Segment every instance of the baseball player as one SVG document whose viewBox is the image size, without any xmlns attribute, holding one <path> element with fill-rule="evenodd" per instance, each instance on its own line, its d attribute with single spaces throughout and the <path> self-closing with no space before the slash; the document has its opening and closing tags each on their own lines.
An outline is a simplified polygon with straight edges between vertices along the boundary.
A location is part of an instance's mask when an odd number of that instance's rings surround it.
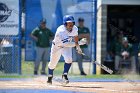
<svg viewBox="0 0 140 93">
<path fill-rule="evenodd" d="M 69 69 L 70 69 L 72 62 L 72 47 L 73 47 L 77 46 L 76 47 L 78 53 L 82 53 L 82 51 L 80 47 L 79 48 L 78 39 L 78 29 L 75 25 L 74 17 L 70 15 L 67 15 L 63 17 L 63 25 L 59 26 L 57 29 L 54 39 L 52 42 L 51 52 L 50 61 L 48 65 L 48 79 L 47 83 L 50 84 L 52 84 L 53 72 L 62 54 L 62 57 L 63 55 L 65 61 L 63 75 L 62 74 L 62 79 L 64 80 L 66 84 L 69 83 L 68 77 L 67 77 Z M 86 43 L 84 42 L 79 42 L 81 45 Z"/>
<path fill-rule="evenodd" d="M 46 26 L 46 19 L 42 18 L 44 19 L 40 20 L 40 25 L 37 27 L 31 32 L 31 36 L 36 43 L 36 56 L 34 64 L 34 75 L 38 75 L 39 66 L 41 61 L 42 61 L 42 66 L 41 75 L 46 75 L 45 68 L 46 70 L 47 58 L 47 57 L 49 53 L 50 42 L 49 44 L 50 40 L 50 37 L 53 37 L 54 35 Z"/>
</svg>

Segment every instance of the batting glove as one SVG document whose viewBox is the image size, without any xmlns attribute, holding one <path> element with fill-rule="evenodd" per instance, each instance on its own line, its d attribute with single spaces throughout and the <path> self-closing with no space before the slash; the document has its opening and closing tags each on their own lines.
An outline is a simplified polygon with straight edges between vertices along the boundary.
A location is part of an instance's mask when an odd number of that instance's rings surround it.
<svg viewBox="0 0 140 93">
<path fill-rule="evenodd" d="M 87 44 L 87 39 L 86 38 L 82 38 L 78 43 L 80 44 L 78 45 L 82 45 Z"/>
</svg>

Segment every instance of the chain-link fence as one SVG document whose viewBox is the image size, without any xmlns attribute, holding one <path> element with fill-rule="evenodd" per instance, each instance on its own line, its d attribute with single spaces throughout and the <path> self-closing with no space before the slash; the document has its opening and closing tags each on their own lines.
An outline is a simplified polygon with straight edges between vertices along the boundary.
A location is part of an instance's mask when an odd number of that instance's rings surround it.
<svg viewBox="0 0 140 93">
<path fill-rule="evenodd" d="M 21 27 L 21 10 L 20 0 L 1 0 L 0 5 L 0 77 L 1 75 L 14 74 L 20 74 L 21 72 L 21 48 L 20 41 L 21 33 L 20 35 Z"/>
<path fill-rule="evenodd" d="M 20 41 L 18 37 L 6 35 L 2 36 L 0 36 L 0 71 L 1 75 L 3 74 L 7 74 L 20 73 L 20 57 L 21 59 L 20 55 L 20 51 L 19 42 Z"/>
</svg>

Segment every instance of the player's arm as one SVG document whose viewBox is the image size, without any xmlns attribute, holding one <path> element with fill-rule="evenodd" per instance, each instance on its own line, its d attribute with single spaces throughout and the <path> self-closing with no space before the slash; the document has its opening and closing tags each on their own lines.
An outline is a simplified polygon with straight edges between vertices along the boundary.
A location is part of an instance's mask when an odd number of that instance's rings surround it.
<svg viewBox="0 0 140 93">
<path fill-rule="evenodd" d="M 55 34 L 50 30 L 49 31 L 49 38 L 51 42 L 54 38 Z"/>
<path fill-rule="evenodd" d="M 86 38 L 87 42 L 88 45 L 90 42 L 90 32 L 88 28 L 86 26 L 85 31 L 86 29 L 86 33 L 82 33 L 77 36 L 81 39 L 82 38 Z"/>
<path fill-rule="evenodd" d="M 55 34 L 49 29 L 48 28 L 50 38 L 54 38 Z"/>
<path fill-rule="evenodd" d="M 74 37 L 75 45 L 76 46 L 80 45 L 78 43 L 79 39 L 78 36 L 76 36 Z"/>
<path fill-rule="evenodd" d="M 82 54 L 82 51 L 78 43 L 79 39 L 78 36 L 75 36 L 74 38 L 76 49 L 79 54 Z"/>
<path fill-rule="evenodd" d="M 36 41 L 38 41 L 38 39 L 36 35 L 37 34 L 37 30 L 33 30 L 30 35 L 31 37 L 32 38 Z"/>
<path fill-rule="evenodd" d="M 86 38 L 87 40 L 87 44 L 91 43 L 90 42 L 90 34 L 88 33 L 84 34 L 81 34 L 77 36 L 81 39 L 82 38 Z"/>
<path fill-rule="evenodd" d="M 32 38 L 36 41 L 38 41 L 38 38 L 32 34 L 31 33 L 31 38 Z"/>
<path fill-rule="evenodd" d="M 63 43 L 63 46 L 61 47 L 75 47 L 75 46 L 87 44 L 87 40 L 84 38 L 82 39 L 79 41 L 78 40 L 78 44 L 74 42 L 67 42 Z"/>
<path fill-rule="evenodd" d="M 81 39 L 79 42 L 78 33 L 79 32 L 76 32 L 74 38 L 74 42 L 67 42 L 63 43 L 63 46 L 61 47 L 75 47 L 76 46 L 79 50 L 80 52 L 80 46 L 78 45 L 83 45 L 87 43 L 88 42 L 84 39 Z M 78 30 L 78 29 L 77 28 L 77 30 Z"/>
</svg>

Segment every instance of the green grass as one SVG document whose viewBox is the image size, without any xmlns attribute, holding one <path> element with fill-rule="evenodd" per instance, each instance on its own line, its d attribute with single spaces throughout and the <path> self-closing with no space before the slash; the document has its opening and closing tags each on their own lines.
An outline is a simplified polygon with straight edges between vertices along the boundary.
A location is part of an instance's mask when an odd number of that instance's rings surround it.
<svg viewBox="0 0 140 93">
<path fill-rule="evenodd" d="M 34 67 L 34 63 L 32 62 L 22 62 L 22 74 L 25 75 L 33 75 Z M 62 74 L 64 62 L 59 62 L 56 67 L 54 71 L 54 74 L 58 75 Z M 40 63 L 40 68 L 38 72 L 40 73 L 41 69 L 41 65 Z M 48 72 L 47 65 L 46 67 L 46 72 Z"/>
<path fill-rule="evenodd" d="M 22 64 L 22 68 L 21 66 L 22 70 L 22 75 L 33 75 L 34 67 L 33 63 L 34 64 L 35 63 L 28 61 L 29 62 L 24 62 L 23 60 Z"/>
<path fill-rule="evenodd" d="M 34 77 L 33 73 L 34 69 L 34 63 L 32 62 L 24 62 L 23 60 L 22 65 L 22 75 L 12 74 L 1 74 L 0 72 L 0 78 L 30 78 Z M 69 73 L 70 76 L 74 76 L 80 78 L 99 78 L 106 79 L 110 79 L 115 78 L 113 79 L 121 78 L 125 78 L 121 75 L 111 75 L 107 74 L 97 75 L 88 75 L 84 77 L 77 74 Z M 63 70 L 64 62 L 59 62 L 55 70 L 54 69 L 54 74 L 57 75 L 62 75 Z M 46 67 L 46 72 L 48 72 L 47 68 Z M 40 69 L 39 71 L 41 71 Z"/>
<path fill-rule="evenodd" d="M 0 73 L 0 78 L 23 78 L 34 77 L 33 73 L 34 71 L 34 63 L 32 61 L 24 62 L 23 60 L 22 65 L 21 69 L 22 67 L 21 71 L 22 70 L 21 72 L 23 73 L 21 75 L 15 74 L 8 74 Z M 58 75 L 62 74 L 64 62 L 59 62 L 55 70 L 54 69 L 54 74 L 57 75 Z M 38 72 L 40 73 L 41 70 L 40 68 Z M 46 67 L 46 72 L 48 72 L 47 68 Z M 41 69 L 41 64 L 40 63 L 40 67 Z"/>
<path fill-rule="evenodd" d="M 33 67 L 33 62 L 22 62 L 22 71 L 23 73 L 21 74 L 26 75 L 33 75 L 33 69 L 34 65 Z M 111 75 L 107 74 L 109 75 L 87 75 L 86 78 L 117 78 L 122 78 L 121 75 Z M 62 75 L 63 70 L 64 62 L 59 62 L 56 67 L 54 71 L 54 74 L 57 75 Z M 69 75 L 82 78 L 84 78 L 86 77 L 81 76 L 78 74 L 69 73 Z M 48 72 L 47 68 L 46 67 L 46 72 Z"/>
<path fill-rule="evenodd" d="M 121 75 L 89 75 L 85 77 L 88 78 L 97 78 L 108 79 L 115 78 L 113 79 L 122 78 Z"/>
<path fill-rule="evenodd" d="M 19 75 L 0 75 L 0 78 L 31 78 L 33 76 L 29 76 Z"/>
</svg>

